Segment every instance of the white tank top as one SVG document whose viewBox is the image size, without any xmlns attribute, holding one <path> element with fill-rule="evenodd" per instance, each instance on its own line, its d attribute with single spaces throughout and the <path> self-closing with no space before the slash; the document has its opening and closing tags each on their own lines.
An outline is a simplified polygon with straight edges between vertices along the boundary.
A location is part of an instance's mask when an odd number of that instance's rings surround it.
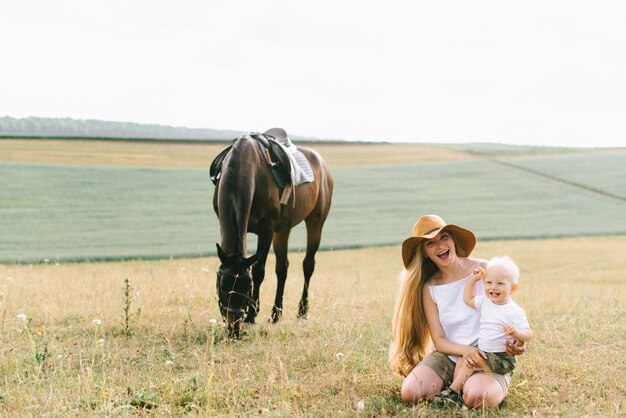
<svg viewBox="0 0 626 418">
<path fill-rule="evenodd" d="M 466 305 L 463 299 L 463 294 L 465 285 L 468 277 L 451 283 L 435 286 L 431 284 L 429 287 L 430 294 L 433 300 L 437 305 L 439 316 L 439 320 L 445 333 L 446 337 L 449 341 L 457 344 L 477 346 L 480 327 L 480 313 L 476 310 Z M 483 281 L 478 281 L 475 288 L 476 295 L 484 295 Z M 448 356 L 454 361 L 456 361 L 456 356 Z"/>
</svg>

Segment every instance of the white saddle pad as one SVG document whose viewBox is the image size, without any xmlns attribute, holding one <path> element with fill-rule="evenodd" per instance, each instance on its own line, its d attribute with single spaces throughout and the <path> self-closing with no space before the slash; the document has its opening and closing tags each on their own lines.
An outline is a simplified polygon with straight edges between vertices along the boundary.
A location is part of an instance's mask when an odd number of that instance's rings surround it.
<svg viewBox="0 0 626 418">
<path fill-rule="evenodd" d="M 291 170 L 292 184 L 296 186 L 305 183 L 312 182 L 314 179 L 314 174 L 308 161 L 304 155 L 299 151 L 295 145 L 292 144 L 287 147 L 283 146 L 286 151 L 291 163 Z"/>
</svg>

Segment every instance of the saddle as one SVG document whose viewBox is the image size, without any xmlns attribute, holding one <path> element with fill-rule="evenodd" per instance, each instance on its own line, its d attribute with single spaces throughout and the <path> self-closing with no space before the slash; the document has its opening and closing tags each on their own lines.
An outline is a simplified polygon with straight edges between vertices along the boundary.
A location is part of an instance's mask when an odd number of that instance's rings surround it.
<svg viewBox="0 0 626 418">
<path fill-rule="evenodd" d="M 291 171 L 291 164 L 286 151 L 273 136 L 257 133 L 250 133 L 246 135 L 257 141 L 267 164 L 268 165 L 279 188 L 283 189 L 292 182 Z M 220 176 L 223 160 L 232 148 L 232 144 L 216 156 L 210 166 L 210 178 L 214 185 L 218 183 Z M 233 142 L 239 139 L 237 137 Z"/>
</svg>

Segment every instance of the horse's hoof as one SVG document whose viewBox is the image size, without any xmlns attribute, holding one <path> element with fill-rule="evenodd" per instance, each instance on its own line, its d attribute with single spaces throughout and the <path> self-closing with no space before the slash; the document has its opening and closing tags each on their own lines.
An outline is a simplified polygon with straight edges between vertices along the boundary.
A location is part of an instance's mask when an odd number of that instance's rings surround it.
<svg viewBox="0 0 626 418">
<path fill-rule="evenodd" d="M 280 319 L 282 315 L 283 310 L 275 306 L 272 308 L 272 312 L 271 317 L 269 320 L 269 322 L 273 323 L 277 323 Z"/>
<path fill-rule="evenodd" d="M 309 318 L 308 317 L 308 305 L 301 304 L 299 305 L 298 314 L 298 318 L 305 319 Z"/>
</svg>

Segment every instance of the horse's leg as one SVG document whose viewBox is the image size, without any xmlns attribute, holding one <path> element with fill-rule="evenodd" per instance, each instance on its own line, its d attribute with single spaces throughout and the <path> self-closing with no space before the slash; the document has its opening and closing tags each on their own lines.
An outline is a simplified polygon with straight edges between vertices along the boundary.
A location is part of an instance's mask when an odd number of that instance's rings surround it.
<svg viewBox="0 0 626 418">
<path fill-rule="evenodd" d="M 306 318 L 309 309 L 308 298 L 308 289 L 310 280 L 315 268 L 315 256 L 320 244 L 323 221 L 321 221 L 317 218 L 306 218 L 307 238 L 307 242 L 306 255 L 303 261 L 304 285 L 301 299 L 299 303 L 298 313 L 298 317 L 302 318 Z"/>
<path fill-rule="evenodd" d="M 289 228 L 288 230 L 274 234 L 273 245 L 276 258 L 276 268 L 277 284 L 275 300 L 272 312 L 271 321 L 276 324 L 282 315 L 283 309 L 283 298 L 285 285 L 289 263 L 288 258 L 288 241 L 290 233 Z"/>
<path fill-rule="evenodd" d="M 247 315 L 244 322 L 252 324 L 255 324 L 255 319 L 260 310 L 260 288 L 265 276 L 265 266 L 272 239 L 272 233 L 270 228 L 269 230 L 258 234 L 257 251 L 259 257 L 252 267 L 252 275 L 254 286 L 252 298 L 253 300 L 248 303 Z"/>
</svg>

